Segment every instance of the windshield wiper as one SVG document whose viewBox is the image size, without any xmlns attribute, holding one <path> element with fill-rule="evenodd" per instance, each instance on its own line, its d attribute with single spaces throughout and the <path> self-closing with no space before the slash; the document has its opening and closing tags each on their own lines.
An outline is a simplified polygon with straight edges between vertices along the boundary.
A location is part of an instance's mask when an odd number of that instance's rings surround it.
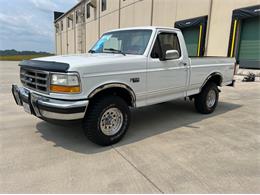
<svg viewBox="0 0 260 195">
<path fill-rule="evenodd" d="M 87 51 L 90 53 L 96 53 L 96 51 L 91 49 L 92 50 Z"/>
<path fill-rule="evenodd" d="M 116 52 L 125 56 L 126 55 L 123 51 L 112 48 L 106 48 L 103 50 L 109 51 Z"/>
</svg>

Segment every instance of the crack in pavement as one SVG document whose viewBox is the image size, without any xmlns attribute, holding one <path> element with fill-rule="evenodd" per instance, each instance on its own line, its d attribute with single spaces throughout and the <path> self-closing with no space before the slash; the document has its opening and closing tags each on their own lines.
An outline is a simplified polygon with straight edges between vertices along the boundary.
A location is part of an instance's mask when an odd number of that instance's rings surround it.
<svg viewBox="0 0 260 195">
<path fill-rule="evenodd" d="M 140 170 L 138 169 L 136 165 L 135 165 L 128 159 L 118 150 L 112 145 L 111 147 L 125 160 L 138 172 L 154 187 L 161 193 L 164 194 L 164 193 L 153 181 Z"/>
</svg>

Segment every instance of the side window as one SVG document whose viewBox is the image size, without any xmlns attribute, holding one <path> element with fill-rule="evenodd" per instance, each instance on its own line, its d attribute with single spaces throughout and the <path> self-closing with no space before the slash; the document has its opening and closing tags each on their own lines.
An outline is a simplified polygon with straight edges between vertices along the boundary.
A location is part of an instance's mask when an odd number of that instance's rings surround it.
<svg viewBox="0 0 260 195">
<path fill-rule="evenodd" d="M 57 24 L 55 25 L 56 31 L 56 33 L 59 33 L 60 28 L 59 30 L 59 24 Z"/>
<path fill-rule="evenodd" d="M 107 8 L 107 0 L 101 0 L 101 11 L 105 11 Z"/>
<path fill-rule="evenodd" d="M 90 18 L 90 6 L 89 2 L 86 6 L 86 17 L 87 19 Z"/>
<path fill-rule="evenodd" d="M 157 38 L 155 42 L 154 47 L 152 51 L 151 56 L 153 58 L 159 58 L 164 54 L 165 54 L 167 50 L 177 50 L 180 54 L 181 56 L 181 51 L 178 38 L 176 34 L 172 33 L 160 33 L 157 37 Z"/>
<path fill-rule="evenodd" d="M 79 22 L 79 11 L 76 11 L 76 24 L 80 23 Z"/>
<path fill-rule="evenodd" d="M 61 31 L 65 30 L 63 28 L 63 21 L 61 21 Z"/>
<path fill-rule="evenodd" d="M 157 37 L 155 42 L 154 45 L 153 49 L 151 53 L 151 57 L 154 58 L 160 58 L 161 55 L 162 57 L 161 50 L 161 49 L 158 37 Z"/>
</svg>

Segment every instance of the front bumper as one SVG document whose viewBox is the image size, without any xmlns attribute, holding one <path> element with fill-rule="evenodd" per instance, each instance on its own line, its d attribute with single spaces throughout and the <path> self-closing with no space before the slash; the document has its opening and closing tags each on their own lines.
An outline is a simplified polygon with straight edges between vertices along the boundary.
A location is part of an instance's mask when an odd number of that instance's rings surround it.
<svg viewBox="0 0 260 195">
<path fill-rule="evenodd" d="M 16 85 L 12 85 L 12 91 L 15 101 L 19 106 L 23 106 L 25 111 L 38 117 L 42 118 L 58 120 L 74 120 L 83 119 L 85 115 L 86 110 L 88 106 L 89 101 L 87 100 L 75 100 L 71 101 L 65 100 L 59 100 L 46 97 L 36 94 L 30 91 L 23 87 L 19 87 Z"/>
</svg>

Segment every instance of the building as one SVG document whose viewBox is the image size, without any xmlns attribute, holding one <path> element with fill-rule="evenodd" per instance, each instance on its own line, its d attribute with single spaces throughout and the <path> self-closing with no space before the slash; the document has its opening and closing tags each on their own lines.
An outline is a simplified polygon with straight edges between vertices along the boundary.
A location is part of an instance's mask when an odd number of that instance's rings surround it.
<svg viewBox="0 0 260 195">
<path fill-rule="evenodd" d="M 88 51 L 91 47 L 103 33 L 111 29 L 139 26 L 148 26 L 152 25 L 159 26 L 170 26 L 180 28 L 183 32 L 190 56 L 225 56 L 236 57 L 240 67 L 260 69 L 260 0 L 82 0 L 66 13 L 55 12 L 55 21 L 54 22 L 56 30 L 56 54 L 62 54 L 83 53 Z"/>
</svg>

